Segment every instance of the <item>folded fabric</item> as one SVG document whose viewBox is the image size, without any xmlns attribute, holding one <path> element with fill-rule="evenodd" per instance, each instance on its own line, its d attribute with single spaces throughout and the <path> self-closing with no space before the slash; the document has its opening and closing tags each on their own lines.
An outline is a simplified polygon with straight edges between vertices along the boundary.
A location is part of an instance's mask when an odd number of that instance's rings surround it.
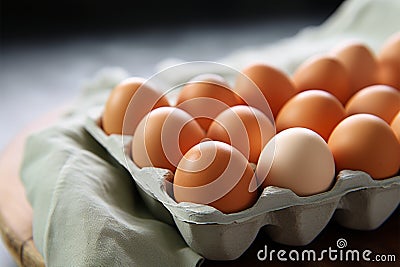
<svg viewBox="0 0 400 267">
<path fill-rule="evenodd" d="M 175 227 L 156 220 L 146 209 L 128 172 L 115 161 L 84 129 L 85 109 L 97 103 L 103 104 L 108 92 L 123 76 L 120 71 L 106 70 L 87 87 L 85 95 L 76 106 L 79 107 L 64 118 L 55 126 L 31 136 L 27 143 L 22 171 L 22 176 L 29 198 L 34 210 L 34 222 L 33 229 L 34 241 L 48 266 L 197 266 L 203 258 L 191 250 L 183 240 Z M 101 90 L 93 91 L 94 86 Z M 94 92 L 95 96 L 90 97 Z"/>
<path fill-rule="evenodd" d="M 86 86 L 80 98 L 72 110 L 53 127 L 33 135 L 27 141 L 21 175 L 30 202 L 34 210 L 33 227 L 34 241 L 48 266 L 193 266 L 200 265 L 203 259 L 186 245 L 176 228 L 155 219 L 146 209 L 129 174 L 84 130 L 84 122 L 87 111 L 94 106 L 103 105 L 111 88 L 128 74 L 122 70 L 117 68 L 103 70 Z M 291 73 L 299 63 L 312 54 L 328 51 L 341 40 L 355 37 L 377 50 L 386 38 L 393 33 L 400 30 L 400 0 L 352 0 L 345 3 L 323 26 L 304 30 L 296 36 L 273 45 L 250 50 L 239 51 L 219 61 L 239 69 L 253 61 L 265 61 Z M 166 83 L 176 84 L 177 81 L 187 81 L 191 74 L 191 69 L 173 77 L 162 77 Z M 179 61 L 169 60 L 159 64 L 159 69 Z"/>
</svg>

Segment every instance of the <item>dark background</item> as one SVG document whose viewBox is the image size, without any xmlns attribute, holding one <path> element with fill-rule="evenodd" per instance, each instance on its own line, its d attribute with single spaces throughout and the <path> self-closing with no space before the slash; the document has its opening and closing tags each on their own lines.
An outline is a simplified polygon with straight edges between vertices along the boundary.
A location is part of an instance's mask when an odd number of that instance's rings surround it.
<svg viewBox="0 0 400 267">
<path fill-rule="evenodd" d="M 101 33 L 113 30 L 119 31 L 171 27 L 180 27 L 195 24 L 219 24 L 246 23 L 261 20 L 272 21 L 277 18 L 287 17 L 289 19 L 300 16 L 316 16 L 326 18 L 339 6 L 342 0 L 271 0 L 267 1 L 257 0 L 250 1 L 236 0 L 228 0 L 214 1 L 210 0 L 194 1 L 185 0 L 153 1 L 149 0 L 135 1 L 109 0 L 110 1 L 82 0 L 56 1 L 44 0 L 40 1 L 24 0 L 1 0 L 1 33 L 3 41 L 11 41 L 28 38 L 40 38 L 49 36 L 56 37 L 79 33 Z"/>
</svg>

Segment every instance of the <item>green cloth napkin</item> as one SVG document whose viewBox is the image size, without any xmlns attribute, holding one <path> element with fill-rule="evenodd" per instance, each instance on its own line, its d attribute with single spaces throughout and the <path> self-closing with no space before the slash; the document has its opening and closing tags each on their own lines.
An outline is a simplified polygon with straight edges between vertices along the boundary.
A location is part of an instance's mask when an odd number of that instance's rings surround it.
<svg viewBox="0 0 400 267">
<path fill-rule="evenodd" d="M 57 125 L 29 137 L 27 142 L 22 170 L 22 178 L 34 211 L 33 230 L 34 241 L 48 266 L 197 266 L 204 260 L 186 245 L 175 227 L 156 220 L 147 210 L 136 189 L 134 182 L 129 173 L 112 158 L 89 134 L 84 128 L 85 115 L 88 108 L 97 104 L 103 104 L 111 88 L 126 75 L 119 69 L 109 69 L 103 71 L 86 89 L 84 95 L 78 102 L 75 109 L 63 118 Z"/>
<path fill-rule="evenodd" d="M 157 220 L 148 212 L 139 196 L 132 179 L 83 128 L 86 114 L 91 107 L 103 105 L 111 88 L 128 74 L 117 68 L 103 70 L 87 85 L 76 105 L 58 124 L 48 129 L 30 136 L 27 143 L 21 172 L 21 176 L 34 211 L 33 226 L 33 239 L 48 266 L 193 266 L 200 265 L 203 259 L 186 245 L 175 227 L 166 224 Z M 304 30 L 296 36 L 273 45 L 239 51 L 220 61 L 234 67 L 240 68 L 253 61 L 266 61 L 290 72 L 310 55 L 321 52 L 325 52 L 342 40 L 355 37 L 365 42 L 376 51 L 387 37 L 400 29 L 400 0 L 352 0 L 345 2 L 329 20 L 319 27 Z M 165 83 L 190 79 L 191 70 L 176 77 L 164 77 Z M 166 66 L 177 60 L 163 61 L 159 66 Z"/>
</svg>

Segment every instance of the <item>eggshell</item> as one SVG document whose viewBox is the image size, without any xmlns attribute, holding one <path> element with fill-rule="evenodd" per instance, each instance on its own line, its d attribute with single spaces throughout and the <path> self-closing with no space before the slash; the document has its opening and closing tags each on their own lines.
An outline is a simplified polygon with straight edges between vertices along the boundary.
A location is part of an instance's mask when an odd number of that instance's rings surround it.
<svg viewBox="0 0 400 267">
<path fill-rule="evenodd" d="M 358 114 L 348 117 L 338 124 L 332 133 L 329 139 L 328 144 L 335 158 L 336 168 L 337 172 L 344 170 L 360 170 L 366 172 L 375 179 L 382 179 L 394 176 L 399 171 L 400 163 L 400 145 L 394 133 L 388 124 L 383 120 L 376 116 L 368 114 Z"/>
<path fill-rule="evenodd" d="M 261 153 L 256 170 L 256 174 L 257 178 L 264 188 L 268 186 L 274 186 L 291 189 L 295 193 L 300 196 L 306 196 L 315 194 L 326 191 L 330 188 L 334 179 L 335 171 L 334 159 L 325 141 L 316 133 L 311 130 L 304 128 L 291 128 L 278 133 L 266 146 Z"/>
<path fill-rule="evenodd" d="M 346 116 L 344 107 L 342 105 L 333 95 L 327 92 L 319 90 L 310 90 L 299 93 L 292 98 L 283 106 L 276 119 L 276 126 L 278 132 L 288 128 L 297 127 L 302 127 L 310 129 L 316 132 L 320 135 L 327 141 L 331 133 L 338 123 Z"/>
<path fill-rule="evenodd" d="M 400 111 L 399 111 L 391 123 L 391 127 L 394 132 L 396 135 L 399 142 L 400 144 Z"/>
<path fill-rule="evenodd" d="M 390 37 L 385 43 L 382 48 L 378 56 L 379 65 L 380 83 L 392 86 L 399 90 L 400 90 L 400 32 L 397 32 Z"/>
<path fill-rule="evenodd" d="M 395 65 L 383 61 L 379 63 L 379 83 L 387 85 L 397 89 L 399 92 L 400 90 L 400 77 L 399 72 L 400 74 L 400 68 Z"/>
<path fill-rule="evenodd" d="M 351 95 L 363 88 L 378 83 L 378 63 L 376 58 L 372 52 L 368 47 L 361 43 L 357 42 L 349 42 L 351 43 L 346 43 L 333 50 L 332 54 L 341 62 L 346 69 L 349 75 L 350 82 L 351 88 Z"/>
<path fill-rule="evenodd" d="M 264 113 L 255 108 L 243 105 L 238 105 L 225 110 L 217 116 L 210 126 L 206 136 L 211 139 L 224 142 L 234 146 L 251 162 L 256 163 L 263 148 L 267 143 L 275 134 L 275 128 L 273 124 Z"/>
<path fill-rule="evenodd" d="M 235 148 L 225 143 L 216 141 L 205 141 L 191 148 L 180 161 L 174 177 L 173 187 L 174 197 L 177 202 L 189 202 L 203 204 L 207 204 L 225 213 L 232 213 L 241 211 L 250 207 L 256 202 L 258 195 L 257 190 L 250 190 L 251 187 L 255 188 L 256 182 L 253 170 L 245 157 Z"/>
<path fill-rule="evenodd" d="M 385 85 L 374 85 L 363 89 L 358 92 L 350 99 L 346 105 L 346 111 L 347 115 L 351 115 L 361 113 L 366 113 L 370 114 L 375 115 L 383 119 L 390 124 L 397 113 L 400 109 L 400 92 L 392 87 Z"/>
<path fill-rule="evenodd" d="M 239 104 L 239 100 L 233 91 L 229 87 L 229 86 L 221 76 L 214 74 L 203 74 L 192 79 L 189 83 L 184 86 L 178 96 L 176 107 L 186 111 L 193 116 L 203 129 L 207 130 L 213 120 L 220 113 L 227 108 Z"/>
<path fill-rule="evenodd" d="M 132 160 L 140 167 L 147 167 L 151 166 L 168 169 L 175 172 L 176 167 L 183 156 L 191 147 L 199 143 L 205 136 L 205 132 L 191 116 L 186 112 L 177 108 L 169 107 L 162 107 L 152 111 L 141 120 L 134 134 L 132 141 Z"/>
<path fill-rule="evenodd" d="M 118 84 L 112 91 L 107 100 L 102 117 L 102 126 L 104 131 L 108 134 L 121 134 L 132 135 L 140 121 L 145 115 L 153 109 L 164 106 L 169 106 L 167 99 L 159 92 L 146 83 L 146 79 L 135 77 L 131 77 Z"/>
<path fill-rule="evenodd" d="M 242 70 L 242 75 L 237 75 L 234 91 L 241 97 L 241 104 L 244 104 L 255 107 L 263 112 L 271 119 L 271 110 L 274 117 L 276 116 L 280 109 L 288 99 L 290 99 L 295 93 L 294 83 L 281 71 L 271 66 L 260 63 L 251 65 Z"/>
<path fill-rule="evenodd" d="M 351 91 L 349 75 L 343 65 L 336 58 L 329 56 L 319 56 L 321 55 L 312 57 L 304 62 L 296 71 L 293 76 L 293 80 L 296 87 L 296 91 L 299 92 L 312 89 L 317 89 L 326 91 L 332 94 L 344 105 L 351 95 Z"/>
</svg>

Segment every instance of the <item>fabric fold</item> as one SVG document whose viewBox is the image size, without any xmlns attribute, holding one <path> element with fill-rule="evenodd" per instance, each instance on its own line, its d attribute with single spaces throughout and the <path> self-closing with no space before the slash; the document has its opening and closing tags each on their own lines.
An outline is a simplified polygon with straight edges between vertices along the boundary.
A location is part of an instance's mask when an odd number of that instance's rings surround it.
<svg viewBox="0 0 400 267">
<path fill-rule="evenodd" d="M 28 198 L 34 209 L 34 221 L 33 230 L 34 240 L 47 266 L 198 266 L 204 259 L 188 247 L 175 227 L 159 221 L 152 216 L 141 199 L 133 181 L 128 172 L 113 159 L 90 135 L 84 128 L 85 112 L 71 112 L 56 125 L 28 137 L 21 175 L 27 192 Z M 85 99 L 90 103 L 90 95 L 86 94 Z"/>
</svg>

